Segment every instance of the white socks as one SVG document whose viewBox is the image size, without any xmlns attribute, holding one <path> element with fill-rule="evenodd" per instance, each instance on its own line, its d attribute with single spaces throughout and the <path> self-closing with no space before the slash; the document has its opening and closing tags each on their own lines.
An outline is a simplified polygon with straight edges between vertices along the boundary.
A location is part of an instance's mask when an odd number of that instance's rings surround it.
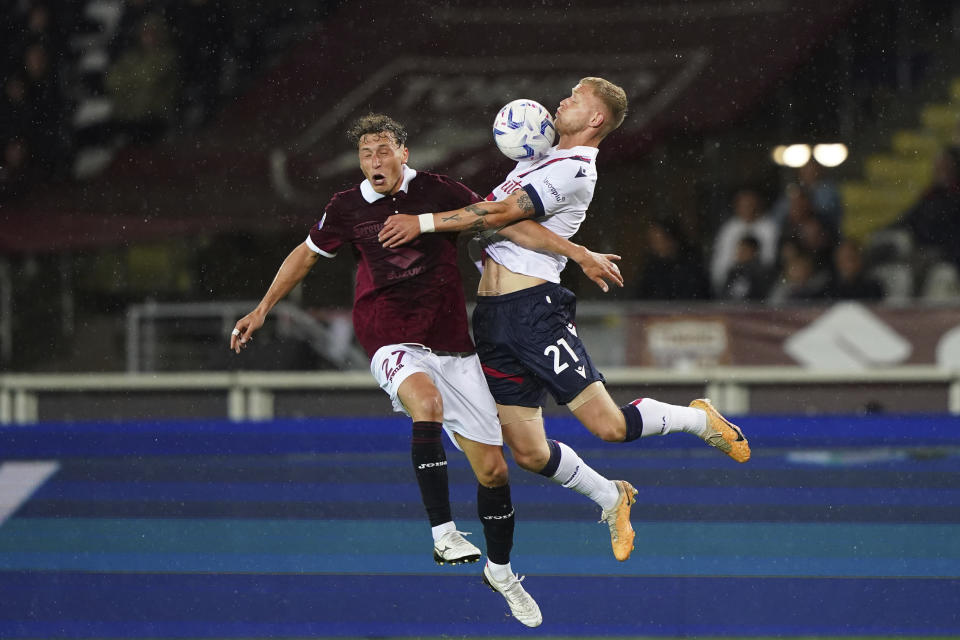
<svg viewBox="0 0 960 640">
<path fill-rule="evenodd" d="M 561 455 L 560 462 L 556 472 L 550 479 L 560 484 L 592 499 L 604 510 L 612 509 L 619 500 L 619 493 L 615 484 L 602 476 L 582 461 L 576 452 L 562 442 L 557 442 Z"/>
<path fill-rule="evenodd" d="M 688 407 L 667 404 L 650 398 L 644 398 L 631 404 L 639 411 L 643 422 L 641 437 L 656 435 L 666 435 L 673 432 L 682 431 L 690 433 L 702 438 L 706 433 L 706 413 L 701 410 Z"/>
<path fill-rule="evenodd" d="M 488 558 L 487 563 L 491 576 L 498 582 L 502 582 L 514 575 L 512 569 L 511 564 L 509 563 L 502 565 L 494 563 Z"/>
<path fill-rule="evenodd" d="M 436 542 L 445 534 L 451 531 L 456 531 L 455 521 L 448 521 L 448 522 L 432 527 L 432 534 L 434 542 Z"/>
</svg>

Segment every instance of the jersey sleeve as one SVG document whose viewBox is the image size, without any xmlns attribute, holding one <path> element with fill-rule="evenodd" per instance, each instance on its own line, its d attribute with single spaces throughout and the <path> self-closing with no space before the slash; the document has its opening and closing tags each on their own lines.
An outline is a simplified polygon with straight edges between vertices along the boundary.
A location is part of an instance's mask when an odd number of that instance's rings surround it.
<svg viewBox="0 0 960 640">
<path fill-rule="evenodd" d="M 593 189 L 596 182 L 596 173 L 593 166 L 574 159 L 567 159 L 556 163 L 544 170 L 531 173 L 528 181 L 521 186 L 531 199 L 536 212 L 535 218 L 550 217 L 566 211 L 585 211 L 592 199 Z"/>
<path fill-rule="evenodd" d="M 310 249 L 323 256 L 330 258 L 334 257 L 343 243 L 342 237 L 338 232 L 331 216 L 331 208 L 329 204 L 320 220 L 320 221 L 311 228 L 305 242 Z"/>
</svg>

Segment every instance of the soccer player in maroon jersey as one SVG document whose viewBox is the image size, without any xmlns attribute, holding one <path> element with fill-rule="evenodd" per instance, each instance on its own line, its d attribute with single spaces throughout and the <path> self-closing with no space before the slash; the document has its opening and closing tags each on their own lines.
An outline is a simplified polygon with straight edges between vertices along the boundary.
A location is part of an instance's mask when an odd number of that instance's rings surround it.
<svg viewBox="0 0 960 640">
<path fill-rule="evenodd" d="M 259 305 L 236 323 L 229 346 L 238 353 L 250 344 L 253 334 L 263 325 L 267 313 L 303 279 L 320 257 L 332 258 L 347 244 L 358 263 L 352 323 L 358 340 L 371 358 L 371 371 L 392 400 L 395 410 L 409 415 L 413 419 L 412 461 L 434 538 L 434 558 L 440 564 L 478 561 L 481 551 L 462 537 L 451 516 L 445 454 L 440 434 L 444 429 L 455 445 L 465 453 L 478 480 L 478 511 L 483 526 L 488 558 L 483 574 L 485 583 L 505 597 L 515 617 L 526 626 L 537 626 L 543 621 L 538 607 L 509 566 L 515 521 L 497 411 L 470 339 L 454 234 L 429 234 L 396 250 L 382 247 L 377 235 L 388 216 L 401 212 L 456 209 L 481 200 L 477 194 L 446 176 L 411 169 L 407 164 L 406 133 L 401 125 L 384 115 L 372 114 L 359 119 L 349 134 L 358 147 L 361 168 L 366 179 L 357 187 L 335 194 L 304 242 L 288 255 Z M 534 224 L 519 227 L 514 240 L 527 246 L 569 253 L 599 285 L 606 278 L 622 284 L 612 256 L 596 255 Z"/>
</svg>

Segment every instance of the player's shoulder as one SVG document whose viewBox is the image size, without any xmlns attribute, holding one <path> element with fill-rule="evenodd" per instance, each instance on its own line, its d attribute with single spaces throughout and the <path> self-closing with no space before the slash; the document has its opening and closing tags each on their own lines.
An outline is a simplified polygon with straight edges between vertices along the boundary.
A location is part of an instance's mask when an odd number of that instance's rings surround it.
<svg viewBox="0 0 960 640">
<path fill-rule="evenodd" d="M 356 208 L 362 205 L 363 199 L 359 185 L 334 193 L 325 207 L 325 211 L 338 210 L 347 210 Z"/>
<path fill-rule="evenodd" d="M 420 170 L 418 168 L 416 176 L 411 183 L 421 187 L 432 185 L 455 185 L 463 187 L 463 184 L 447 175 L 435 172 Z"/>
<path fill-rule="evenodd" d="M 456 197 L 469 197 L 476 200 L 480 198 L 473 190 L 457 180 L 447 175 L 439 173 L 427 171 L 417 170 L 417 175 L 410 183 L 412 188 L 427 190 L 444 191 Z"/>
</svg>

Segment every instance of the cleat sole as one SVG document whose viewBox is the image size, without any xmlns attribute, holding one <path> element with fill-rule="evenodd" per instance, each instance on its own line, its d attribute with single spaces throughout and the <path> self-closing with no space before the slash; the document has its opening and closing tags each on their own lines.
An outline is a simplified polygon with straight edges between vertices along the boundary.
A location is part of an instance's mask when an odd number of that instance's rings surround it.
<svg viewBox="0 0 960 640">
<path fill-rule="evenodd" d="M 434 560 L 437 565 L 449 565 L 453 566 L 471 563 L 476 563 L 481 557 L 481 555 L 473 555 L 453 560 L 447 560 L 443 558 L 438 553 L 434 552 Z"/>
</svg>

